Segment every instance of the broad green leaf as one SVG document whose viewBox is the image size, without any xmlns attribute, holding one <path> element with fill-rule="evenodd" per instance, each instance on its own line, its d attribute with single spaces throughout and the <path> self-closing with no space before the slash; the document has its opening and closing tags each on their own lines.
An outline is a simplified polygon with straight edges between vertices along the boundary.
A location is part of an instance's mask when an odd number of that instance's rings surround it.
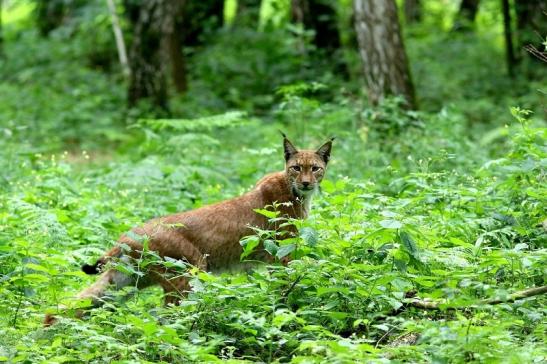
<svg viewBox="0 0 547 364">
<path fill-rule="evenodd" d="M 266 239 L 264 242 L 264 248 L 267 252 L 273 256 L 276 256 L 277 253 L 279 248 L 277 244 L 272 240 L 270 239 Z"/>
<path fill-rule="evenodd" d="M 278 259 L 282 259 L 284 257 L 288 255 L 295 250 L 296 246 L 295 244 L 290 244 L 286 245 L 280 246 L 277 252 L 276 256 Z"/>
<path fill-rule="evenodd" d="M 280 213 L 279 211 L 274 211 L 263 209 L 254 209 L 254 211 L 270 219 L 276 218 Z"/>
<path fill-rule="evenodd" d="M 318 241 L 317 235 L 317 231 L 310 227 L 305 227 L 300 230 L 300 235 L 302 238 L 305 244 L 312 247 L 316 246 Z"/>
<path fill-rule="evenodd" d="M 241 240 L 240 243 L 243 247 L 243 251 L 239 259 L 243 259 L 250 255 L 259 244 L 260 243 L 260 239 L 259 237 L 255 235 L 251 235 Z"/>
<path fill-rule="evenodd" d="M 400 221 L 396 220 L 392 220 L 388 219 L 389 220 L 383 220 L 379 222 L 382 227 L 388 229 L 398 229 L 402 227 L 403 225 Z"/>
</svg>

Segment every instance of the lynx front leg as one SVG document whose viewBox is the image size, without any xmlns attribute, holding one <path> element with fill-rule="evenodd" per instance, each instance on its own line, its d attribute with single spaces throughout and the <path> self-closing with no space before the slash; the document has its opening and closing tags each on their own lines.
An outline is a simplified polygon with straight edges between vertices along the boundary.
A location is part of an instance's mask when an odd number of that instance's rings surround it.
<svg viewBox="0 0 547 364">
<path fill-rule="evenodd" d="M 115 269 L 110 269 L 100 275 L 97 281 L 77 295 L 77 299 L 81 300 L 86 299 L 90 299 L 94 307 L 100 306 L 105 300 L 107 296 L 107 292 L 109 289 L 120 290 L 125 287 L 135 284 L 135 278 L 125 273 L 123 273 Z"/>
<path fill-rule="evenodd" d="M 191 288 L 189 284 L 188 278 L 184 277 L 174 277 L 176 278 L 166 279 L 160 283 L 164 291 L 164 305 L 175 304 L 173 305 L 179 304 L 182 299 L 186 297 Z"/>
</svg>

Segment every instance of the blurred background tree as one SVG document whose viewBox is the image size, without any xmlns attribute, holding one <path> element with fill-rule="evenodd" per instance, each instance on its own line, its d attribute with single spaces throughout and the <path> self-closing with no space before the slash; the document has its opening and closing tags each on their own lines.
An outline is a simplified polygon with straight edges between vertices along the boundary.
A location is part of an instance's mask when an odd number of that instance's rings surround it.
<svg viewBox="0 0 547 364">
<path fill-rule="evenodd" d="M 387 97 L 400 96 L 410 109 L 437 110 L 448 102 L 454 103 L 478 120 L 486 121 L 513 98 L 527 98 L 529 107 L 537 106 L 537 98 L 529 96 L 529 81 L 535 82 L 544 76 L 544 66 L 523 49 L 533 47 L 540 53 L 545 51 L 545 3 L 537 0 L 447 0 L 441 3 L 431 0 L 366 1 L 362 0 L 201 0 L 109 0 L 119 18 L 117 41 L 112 32 L 112 12 L 104 0 L 83 1 L 79 0 L 4 0 L 2 15 L 9 14 L 8 22 L 3 24 L 4 39 L 0 46 L 20 62 L 4 64 L 5 72 L 21 69 L 40 58 L 44 62 L 60 58 L 77 68 L 78 63 L 95 71 L 109 83 L 116 79 L 116 90 L 125 90 L 128 108 L 109 123 L 123 125 L 136 115 L 166 115 L 186 117 L 206 112 L 220 112 L 235 108 L 261 115 L 271 115 L 282 94 L 283 86 L 317 82 L 327 87 L 309 89 L 301 95 L 324 101 L 332 101 L 344 95 L 363 102 L 363 106 L 377 105 Z M 116 41 L 126 43 L 130 77 L 124 80 L 123 64 L 118 68 Z M 18 56 L 16 43 L 34 47 L 36 56 Z M 478 100 L 483 96 L 493 100 L 489 108 Z"/>
<path fill-rule="evenodd" d="M 3 55 L 3 44 L 4 40 L 3 35 L 2 16 L 3 0 L 0 0 L 0 57 L 4 56 Z"/>
<path fill-rule="evenodd" d="M 363 72 L 367 81 L 369 100 L 374 106 L 388 96 L 400 95 L 404 97 L 409 108 L 414 109 L 416 105 L 414 90 L 399 24 L 397 7 L 394 0 L 354 0 L 355 16 L 355 25 L 363 67 Z"/>
<path fill-rule="evenodd" d="M 473 29 L 475 20 L 478 11 L 480 0 L 461 0 L 459 8 L 453 27 L 453 31 L 469 31 Z"/>
<path fill-rule="evenodd" d="M 421 4 L 420 0 L 405 0 L 404 3 L 404 13 L 406 22 L 409 24 L 415 23 L 420 21 L 422 17 L 422 11 Z"/>
</svg>

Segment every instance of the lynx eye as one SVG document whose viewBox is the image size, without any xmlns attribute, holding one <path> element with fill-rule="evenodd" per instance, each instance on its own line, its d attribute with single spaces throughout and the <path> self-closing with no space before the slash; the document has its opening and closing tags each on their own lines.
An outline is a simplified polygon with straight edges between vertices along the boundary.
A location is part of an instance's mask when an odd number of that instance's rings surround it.
<svg viewBox="0 0 547 364">
<path fill-rule="evenodd" d="M 297 172 L 300 172 L 301 171 L 301 167 L 299 166 L 293 166 L 290 168 Z"/>
<path fill-rule="evenodd" d="M 321 170 L 322 168 L 317 166 L 313 166 L 312 168 L 312 172 L 317 172 Z"/>
</svg>

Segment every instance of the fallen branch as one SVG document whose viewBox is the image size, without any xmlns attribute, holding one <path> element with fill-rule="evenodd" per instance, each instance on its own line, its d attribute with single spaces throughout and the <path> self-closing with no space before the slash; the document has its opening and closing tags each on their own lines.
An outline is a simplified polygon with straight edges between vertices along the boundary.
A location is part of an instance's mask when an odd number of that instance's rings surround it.
<svg viewBox="0 0 547 364">
<path fill-rule="evenodd" d="M 513 302 L 519 299 L 530 297 L 547 293 L 547 286 L 541 286 L 539 287 L 535 287 L 520 291 L 515 292 L 504 299 L 502 298 L 485 299 L 480 301 L 476 304 L 472 305 L 468 307 L 474 307 L 482 305 L 494 305 L 504 303 L 508 303 Z M 433 301 L 431 300 L 414 298 L 406 304 L 410 306 L 423 309 L 436 310 L 441 308 L 440 306 L 449 302 L 445 300 L 441 301 Z M 451 307 L 445 308 L 449 310 L 453 310 L 457 308 Z"/>
</svg>

